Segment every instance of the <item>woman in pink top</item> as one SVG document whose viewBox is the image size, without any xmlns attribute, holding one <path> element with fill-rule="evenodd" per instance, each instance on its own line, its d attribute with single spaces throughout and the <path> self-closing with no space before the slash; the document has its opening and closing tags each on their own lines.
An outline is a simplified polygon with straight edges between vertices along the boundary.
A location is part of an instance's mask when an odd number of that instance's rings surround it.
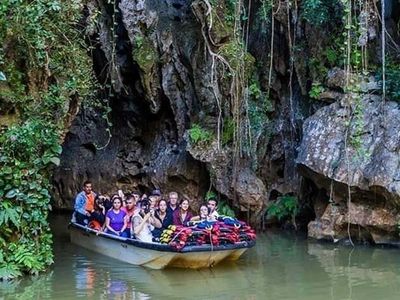
<svg viewBox="0 0 400 300">
<path fill-rule="evenodd" d="M 176 209 L 173 214 L 173 224 L 176 225 L 180 225 L 187 226 L 187 224 L 191 219 L 193 216 L 191 212 L 189 210 L 189 204 L 188 200 L 181 200 L 180 202 L 179 209 Z"/>
</svg>

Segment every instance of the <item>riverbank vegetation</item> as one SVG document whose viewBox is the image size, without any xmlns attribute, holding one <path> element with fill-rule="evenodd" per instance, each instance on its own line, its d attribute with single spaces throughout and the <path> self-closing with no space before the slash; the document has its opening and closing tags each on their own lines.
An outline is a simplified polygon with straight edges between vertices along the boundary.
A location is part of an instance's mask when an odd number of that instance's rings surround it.
<svg viewBox="0 0 400 300">
<path fill-rule="evenodd" d="M 346 164 L 354 163 L 348 158 L 347 149 L 353 147 L 359 155 L 367 155 L 362 149 L 363 117 L 362 94 L 375 93 L 382 87 L 382 101 L 388 96 L 398 102 L 400 98 L 398 90 L 400 74 L 398 61 L 399 47 L 387 32 L 383 22 L 390 13 L 371 0 L 267 0 L 251 1 L 227 0 L 198 0 L 192 2 L 192 10 L 199 23 L 199 39 L 203 43 L 211 73 L 207 85 L 211 90 L 216 109 L 209 115 L 203 112 L 186 127 L 190 143 L 206 148 L 216 144 L 230 154 L 232 189 L 236 188 L 238 173 L 250 166 L 252 178 L 260 178 L 260 188 L 253 193 L 257 196 L 257 218 L 266 214 L 281 220 L 294 219 L 299 210 L 300 196 L 294 193 L 271 200 L 266 198 L 272 188 L 263 166 L 280 169 L 275 175 L 280 183 L 285 180 L 300 181 L 286 173 L 295 168 L 287 163 L 295 158 L 296 139 L 304 112 L 294 108 L 294 97 L 305 101 L 298 106 L 305 106 L 312 113 L 314 105 L 325 105 L 322 98 L 329 97 L 329 92 L 349 96 L 345 105 L 348 111 L 343 120 L 347 127 L 345 140 Z M 94 84 L 90 51 L 84 39 L 84 2 L 80 0 L 8 0 L 0 4 L 0 258 L 0 279 L 10 279 L 25 273 L 35 274 L 47 268 L 53 261 L 51 236 L 47 220 L 50 205 L 49 180 L 52 167 L 60 164 L 61 142 L 66 131 L 84 99 L 93 99 Z M 148 73 L 161 62 L 151 39 L 143 33 L 134 37 L 132 58 L 143 72 Z M 108 1 L 107 5 L 113 5 L 113 16 L 110 20 L 112 49 L 108 65 L 110 74 L 116 66 L 117 44 L 119 20 L 115 17 L 119 1 Z M 275 158 L 266 158 L 271 134 L 277 136 Z M 343 76 L 335 82 L 328 83 L 329 72 L 337 68 Z M 363 90 L 363 86 L 371 77 L 377 80 L 375 89 Z M 233 208 L 250 210 L 250 204 L 229 203 Z M 386 36 L 389 40 L 390 50 L 385 52 Z M 264 48 L 261 55 L 255 50 L 263 43 Z M 114 77 L 108 73 L 106 81 Z M 231 206 L 226 204 L 226 214 Z M 348 205 L 351 200 L 349 187 Z M 251 31 L 258 33 L 252 38 Z M 278 158 L 279 151 L 285 153 Z M 278 46 L 282 53 L 277 53 Z"/>
<path fill-rule="evenodd" d="M 53 262 L 52 239 L 47 218 L 50 207 L 49 179 L 52 166 L 60 164 L 59 156 L 62 150 L 60 145 L 66 129 L 78 110 L 81 99 L 91 97 L 93 84 L 92 68 L 83 36 L 84 27 L 80 23 L 83 7 L 81 1 L 45 0 L 30 1 L 22 0 L 2 1 L 0 8 L 0 116 L 0 238 L 0 279 L 10 279 L 23 274 L 35 274 L 46 269 Z"/>
</svg>

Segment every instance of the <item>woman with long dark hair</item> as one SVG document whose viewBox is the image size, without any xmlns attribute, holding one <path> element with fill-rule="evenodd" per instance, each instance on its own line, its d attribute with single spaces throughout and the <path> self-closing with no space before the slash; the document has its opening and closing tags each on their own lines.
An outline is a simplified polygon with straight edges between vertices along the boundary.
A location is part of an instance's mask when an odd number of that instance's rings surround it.
<svg viewBox="0 0 400 300">
<path fill-rule="evenodd" d="M 202 204 L 200 207 L 198 216 L 193 216 L 191 219 L 192 222 L 210 221 L 216 221 L 216 219 L 212 216 L 210 216 L 210 210 L 207 205 L 208 204 Z"/>
<path fill-rule="evenodd" d="M 166 200 L 162 199 L 161 199 L 158 204 L 158 208 L 155 212 L 154 217 L 159 220 L 161 224 L 161 228 L 156 228 L 152 231 L 153 237 L 157 239 L 158 238 L 160 237 L 164 229 L 166 229 L 169 225 L 173 224 L 173 219 L 172 214 L 167 210 L 168 206 Z"/>
<path fill-rule="evenodd" d="M 183 199 L 180 201 L 179 208 L 174 211 L 173 216 L 173 224 L 176 225 L 180 225 L 187 226 L 187 224 L 191 219 L 193 216 L 191 212 L 189 210 L 189 201 L 185 199 Z"/>
<path fill-rule="evenodd" d="M 115 197 L 112 202 L 113 206 L 112 207 L 106 214 L 106 218 L 105 222 L 106 232 L 107 233 L 123 237 L 128 237 L 128 234 L 124 231 L 127 227 L 126 213 L 125 212 L 121 210 L 122 204 L 122 199 L 119 197 Z"/>
</svg>

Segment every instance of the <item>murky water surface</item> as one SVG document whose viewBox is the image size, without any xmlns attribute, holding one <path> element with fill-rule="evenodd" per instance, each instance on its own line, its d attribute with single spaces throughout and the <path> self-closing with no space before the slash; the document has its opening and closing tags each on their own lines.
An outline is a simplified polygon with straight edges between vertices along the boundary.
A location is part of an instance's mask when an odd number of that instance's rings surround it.
<svg viewBox="0 0 400 300">
<path fill-rule="evenodd" d="M 66 224 L 69 218 L 65 216 L 54 216 L 52 222 L 55 233 L 55 263 L 50 272 L 34 278 L 8 283 L 0 283 L 0 299 L 275 299 L 363 299 L 400 299 L 400 250 L 359 247 L 354 249 L 342 246 L 315 243 L 304 238 L 280 232 L 268 233 L 259 235 L 256 247 L 250 250 L 236 263 L 220 265 L 212 269 L 198 270 L 171 269 L 163 270 L 150 270 L 125 264 L 118 261 L 83 249 L 70 243 Z"/>
</svg>

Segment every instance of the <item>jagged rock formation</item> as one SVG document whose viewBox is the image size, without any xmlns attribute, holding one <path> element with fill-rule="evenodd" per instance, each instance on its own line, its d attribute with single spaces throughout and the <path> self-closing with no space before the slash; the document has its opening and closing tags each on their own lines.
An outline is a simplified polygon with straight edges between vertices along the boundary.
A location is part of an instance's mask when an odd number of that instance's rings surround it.
<svg viewBox="0 0 400 300">
<path fill-rule="evenodd" d="M 309 233 L 311 237 L 337 240 L 347 236 L 347 219 L 351 222 L 350 231 L 359 226 L 363 232 L 361 239 L 381 243 L 395 243 L 397 215 L 399 201 L 398 160 L 398 108 L 395 102 L 382 102 L 379 95 L 371 95 L 381 88 L 373 77 L 361 78 L 360 88 L 361 100 L 345 92 L 348 81 L 360 81 L 359 75 L 344 72 L 340 55 L 333 53 L 339 46 L 332 35 L 343 36 L 342 3 L 325 2 L 329 7 L 329 22 L 313 26 L 301 12 L 283 2 L 273 10 L 274 26 L 260 12 L 265 1 L 253 1 L 243 32 L 248 32 L 246 56 L 240 58 L 244 64 L 248 61 L 253 62 L 250 86 L 242 95 L 257 94 L 259 99 L 248 98 L 235 108 L 229 84 L 230 77 L 216 68 L 216 54 L 237 50 L 225 21 L 224 5 L 220 5 L 213 13 L 213 27 L 208 26 L 206 1 L 157 0 L 120 0 L 113 4 L 106 1 L 88 1 L 86 8 L 86 29 L 95 48 L 93 52 L 94 68 L 98 79 L 104 86 L 98 94 L 112 107 L 108 117 L 113 124 L 110 129 L 111 139 L 107 132 L 108 126 L 100 110 L 84 105 L 66 137 L 60 166 L 54 173 L 54 196 L 56 207 L 68 208 L 82 181 L 90 178 L 99 192 L 114 191 L 118 188 L 147 190 L 156 187 L 164 191 L 177 190 L 196 207 L 211 187 L 243 217 L 248 215 L 253 223 L 261 220 L 269 201 L 274 201 L 283 195 L 297 195 L 301 208 L 314 207 L 301 221 L 309 223 Z M 357 43 L 370 46 L 370 63 L 378 65 L 379 37 L 377 12 L 371 8 L 361 12 L 368 22 Z M 190 131 L 194 124 L 198 124 L 212 135 L 211 141 L 198 143 L 191 142 Z M 388 30 L 394 40 L 398 39 L 393 26 L 399 17 L 399 5 L 393 5 L 387 13 Z M 236 132 L 236 145 L 229 134 L 230 120 L 241 120 Z M 325 87 L 312 101 L 308 95 L 313 82 Z M 348 184 L 352 200 L 348 207 Z M 218 144 L 218 133 L 225 141 Z"/>
<path fill-rule="evenodd" d="M 359 100 L 362 108 L 361 119 L 357 122 L 349 122 L 353 117 L 354 105 L 351 94 L 343 95 L 342 100 L 320 109 L 305 121 L 303 127 L 304 135 L 300 146 L 297 161 L 303 174 L 311 179 L 319 188 L 326 191 L 325 197 L 329 194 L 332 204 L 327 205 L 323 215 L 317 216 L 317 220 L 309 224 L 309 235 L 316 238 L 337 239 L 347 237 L 347 226 L 348 220 L 352 226 L 368 233 L 370 238 L 376 243 L 389 243 L 398 239 L 397 226 L 399 219 L 397 212 L 400 202 L 399 160 L 400 156 L 399 143 L 400 139 L 399 132 L 400 111 L 397 103 L 391 102 L 383 102 L 380 96 L 366 96 Z M 361 143 L 356 146 L 352 145 L 352 138 L 359 138 Z M 353 203 L 347 204 L 349 192 Z M 349 185 L 351 190 L 346 190 Z"/>
<path fill-rule="evenodd" d="M 347 240 L 350 235 L 354 241 L 369 243 L 399 245 L 399 236 L 397 231 L 400 218 L 396 210 L 372 204 L 360 203 L 350 203 L 348 206 L 343 203 L 339 204 L 328 204 L 324 213 L 320 218 L 308 224 L 308 236 L 316 239 L 320 239 L 337 242 L 343 240 Z"/>
<path fill-rule="evenodd" d="M 215 128 L 218 122 L 219 109 L 212 83 L 212 60 L 206 52 L 200 21 L 196 18 L 190 1 L 122 1 L 117 3 L 119 11 L 113 16 L 113 7 L 105 2 L 89 2 L 87 8 L 87 28 L 93 40 L 97 41 L 94 53 L 94 67 L 100 82 L 111 82 L 113 94 L 110 98 L 111 114 L 110 112 L 112 138 L 108 141 L 107 127 L 99 112 L 91 108 L 83 108 L 66 137 L 60 167 L 56 169 L 53 179 L 55 188 L 54 195 L 56 207 L 71 207 L 71 200 L 80 187 L 81 181 L 90 178 L 99 192 L 114 191 L 118 188 L 147 190 L 157 186 L 164 191 L 177 190 L 197 207 L 210 185 L 239 212 L 250 212 L 252 221 L 258 221 L 265 208 L 270 195 L 286 194 L 298 189 L 298 178 L 295 171 L 294 155 L 299 127 L 298 99 L 300 95 L 295 86 L 296 100 L 285 90 L 278 88 L 280 101 L 269 114 L 277 116 L 276 120 L 261 125 L 253 142 L 253 156 L 235 159 L 232 147 L 226 146 L 214 154 L 215 146 L 193 147 L 189 142 L 188 131 L 195 122 L 207 128 Z M 266 62 L 268 49 L 267 36 L 259 32 L 259 23 L 250 24 L 252 33 L 249 38 L 249 49 L 258 60 Z M 281 73 L 272 74 L 274 86 L 280 87 L 287 84 L 287 61 L 278 53 L 285 44 L 277 44 L 275 49 L 276 67 Z M 265 90 L 268 80 L 263 68 L 260 80 L 261 89 Z M 89 24 L 96 18 L 95 26 Z M 213 153 L 205 160 L 206 153 Z M 220 40 L 228 39 L 229 34 Z M 253 13 L 258 12 L 255 6 Z"/>
</svg>

